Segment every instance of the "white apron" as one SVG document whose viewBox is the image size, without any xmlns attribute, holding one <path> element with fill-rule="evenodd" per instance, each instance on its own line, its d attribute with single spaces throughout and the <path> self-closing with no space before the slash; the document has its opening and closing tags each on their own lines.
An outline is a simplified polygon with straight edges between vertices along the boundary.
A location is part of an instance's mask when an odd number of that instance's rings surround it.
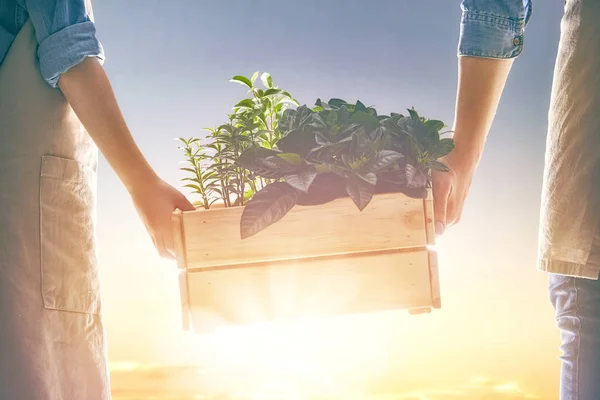
<svg viewBox="0 0 600 400">
<path fill-rule="evenodd" d="M 96 174 L 98 150 L 60 91 L 49 86 L 41 77 L 36 55 L 37 44 L 32 23 L 28 21 L 18 35 L 0 67 L 0 400 L 110 400 L 105 332 L 102 324 L 95 236 L 96 214 Z"/>
</svg>

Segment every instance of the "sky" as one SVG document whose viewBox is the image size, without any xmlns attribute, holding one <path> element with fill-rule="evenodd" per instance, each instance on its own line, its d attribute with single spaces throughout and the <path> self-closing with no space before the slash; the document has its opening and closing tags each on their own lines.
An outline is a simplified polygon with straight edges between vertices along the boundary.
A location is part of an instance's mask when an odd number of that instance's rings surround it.
<svg viewBox="0 0 600 400">
<path fill-rule="evenodd" d="M 558 399 L 559 337 L 547 292 L 547 275 L 535 270 L 538 220 L 550 89 L 560 29 L 562 2 L 537 2 L 524 39 L 524 52 L 515 62 L 460 222 L 438 241 L 442 308 L 426 315 L 411 316 L 403 310 L 262 328 L 242 327 L 215 334 L 198 335 L 182 331 L 176 266 L 172 261 L 159 259 L 124 187 L 102 157 L 99 169 L 98 228 L 103 300 L 115 400 L 136 399 L 379 399 L 383 400 L 496 399 Z M 278 85 L 292 93 L 300 102 L 312 105 L 317 98 L 342 98 L 375 106 L 380 113 L 401 112 L 413 106 L 420 114 L 453 124 L 457 69 L 456 53 L 460 15 L 459 1 L 438 0 L 316 1 L 232 0 L 208 1 L 104 0 L 93 3 L 98 35 L 106 51 L 106 68 L 131 131 L 145 156 L 163 179 L 179 188 L 181 153 L 174 138 L 204 135 L 203 128 L 221 124 L 233 105 L 245 95 L 243 87 L 229 82 L 230 77 L 268 71 Z"/>
</svg>

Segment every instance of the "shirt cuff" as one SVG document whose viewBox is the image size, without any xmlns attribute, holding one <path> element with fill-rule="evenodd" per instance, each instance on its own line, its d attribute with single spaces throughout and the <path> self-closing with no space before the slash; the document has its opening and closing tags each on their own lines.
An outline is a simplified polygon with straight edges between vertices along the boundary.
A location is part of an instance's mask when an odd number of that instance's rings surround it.
<svg viewBox="0 0 600 400">
<path fill-rule="evenodd" d="M 87 21 L 69 26 L 49 36 L 41 42 L 38 48 L 38 54 L 42 76 L 48 83 L 51 87 L 57 87 L 60 76 L 73 67 L 79 64 L 88 57 L 97 57 L 102 64 L 104 61 L 104 52 L 101 44 L 96 37 L 96 31 L 94 23 L 90 21 Z"/>
<path fill-rule="evenodd" d="M 517 57 L 522 52 L 524 40 L 523 36 L 526 23 L 526 20 L 516 20 L 481 12 L 464 12 L 462 16 L 460 28 L 460 36 L 458 48 L 458 56 L 471 56 L 475 57 L 505 59 Z"/>
</svg>

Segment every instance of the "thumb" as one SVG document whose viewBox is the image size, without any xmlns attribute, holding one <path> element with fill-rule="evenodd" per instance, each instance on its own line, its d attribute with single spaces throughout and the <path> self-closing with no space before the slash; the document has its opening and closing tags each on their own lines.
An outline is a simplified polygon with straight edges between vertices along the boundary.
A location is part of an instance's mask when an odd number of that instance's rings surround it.
<svg viewBox="0 0 600 400">
<path fill-rule="evenodd" d="M 196 209 L 194 205 L 182 194 L 180 193 L 179 197 L 178 195 L 175 202 L 175 206 L 182 211 L 193 211 Z"/>
</svg>

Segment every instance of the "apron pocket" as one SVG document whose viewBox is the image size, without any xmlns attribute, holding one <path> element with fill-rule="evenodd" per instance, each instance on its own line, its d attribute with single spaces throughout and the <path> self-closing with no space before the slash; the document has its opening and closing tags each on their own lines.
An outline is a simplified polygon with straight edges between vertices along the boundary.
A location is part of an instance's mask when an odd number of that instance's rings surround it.
<svg viewBox="0 0 600 400">
<path fill-rule="evenodd" d="M 45 308 L 57 310 L 93 314 L 100 314 L 99 280 L 96 253 L 95 228 L 96 223 L 95 208 L 96 172 L 91 168 L 75 160 L 51 156 L 42 156 L 42 162 L 40 178 L 40 196 L 41 286 L 43 303 Z"/>
</svg>

